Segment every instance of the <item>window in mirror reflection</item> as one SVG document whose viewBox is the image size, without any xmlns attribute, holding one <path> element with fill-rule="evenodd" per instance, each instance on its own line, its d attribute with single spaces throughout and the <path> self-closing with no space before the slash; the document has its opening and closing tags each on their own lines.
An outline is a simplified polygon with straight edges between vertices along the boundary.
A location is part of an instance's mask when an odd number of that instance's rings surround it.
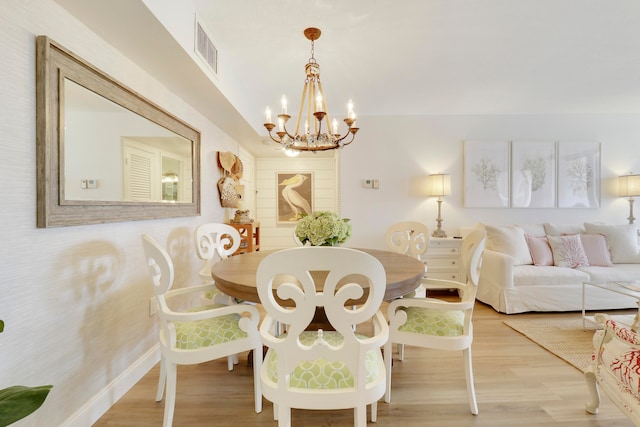
<svg viewBox="0 0 640 427">
<path fill-rule="evenodd" d="M 64 83 L 64 132 L 62 136 L 64 155 L 64 200 L 121 201 L 159 201 L 192 203 L 192 141 L 185 138 L 65 78 Z M 89 180 L 99 183 L 91 189 L 82 184 Z"/>
</svg>

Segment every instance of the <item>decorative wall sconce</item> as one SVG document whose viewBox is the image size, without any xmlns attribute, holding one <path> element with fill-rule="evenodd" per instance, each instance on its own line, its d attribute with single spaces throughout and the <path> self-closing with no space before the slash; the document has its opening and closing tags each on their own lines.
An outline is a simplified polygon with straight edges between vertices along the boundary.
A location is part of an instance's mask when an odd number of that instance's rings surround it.
<svg viewBox="0 0 640 427">
<path fill-rule="evenodd" d="M 447 237 L 446 232 L 440 227 L 443 220 L 441 217 L 441 210 L 442 196 L 448 196 L 451 192 L 450 175 L 437 173 L 430 175 L 427 180 L 427 195 L 432 196 L 438 196 L 438 206 L 437 229 L 432 234 L 433 237 Z"/>
<path fill-rule="evenodd" d="M 635 219 L 633 215 L 633 209 L 634 197 L 640 196 L 640 174 L 636 174 L 630 173 L 631 174 L 620 176 L 618 178 L 618 187 L 619 185 L 618 194 L 621 197 L 629 197 L 630 214 L 628 218 L 629 224 L 633 224 Z"/>
</svg>

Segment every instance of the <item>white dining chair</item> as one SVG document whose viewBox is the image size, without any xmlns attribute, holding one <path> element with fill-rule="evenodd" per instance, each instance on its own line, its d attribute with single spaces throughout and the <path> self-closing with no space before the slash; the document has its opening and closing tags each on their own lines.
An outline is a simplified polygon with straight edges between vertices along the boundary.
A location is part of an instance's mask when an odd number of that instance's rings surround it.
<svg viewBox="0 0 640 427">
<path fill-rule="evenodd" d="M 361 251 L 338 247 L 299 247 L 282 250 L 269 255 L 259 264 L 256 275 L 259 297 L 267 313 L 260 327 L 260 333 L 264 344 L 268 348 L 261 371 L 261 384 L 264 397 L 274 403 L 274 416 L 280 427 L 291 426 L 291 408 L 318 410 L 354 408 L 354 426 L 366 426 L 367 405 L 371 405 L 371 420 L 375 422 L 377 417 L 377 401 L 384 395 L 386 378 L 381 348 L 388 338 L 388 326 L 380 309 L 386 286 L 386 275 L 382 264 L 374 257 Z M 323 308 L 329 324 L 323 328 L 312 323 L 318 308 Z M 310 272 L 329 272 L 323 284 L 317 292 L 316 276 Z M 358 299 L 366 294 L 366 301 L 355 310 L 348 301 Z M 348 275 L 357 275 L 359 282 L 338 283 Z M 286 334 L 277 334 L 276 322 L 286 325 Z M 367 327 L 366 331 L 355 332 L 356 326 Z M 284 305 L 287 300 L 292 306 Z"/>
<path fill-rule="evenodd" d="M 385 233 L 385 241 L 388 249 L 401 254 L 407 255 L 422 261 L 422 256 L 428 251 L 430 240 L 429 229 L 425 224 L 417 221 L 404 221 L 395 223 L 388 227 Z M 403 297 L 407 298 L 425 295 L 427 291 L 422 281 L 420 285 L 413 291 Z M 398 343 L 397 347 L 400 360 L 404 360 L 404 344 Z M 425 263 L 425 273 L 427 268 Z"/>
<path fill-rule="evenodd" d="M 259 413 L 262 409 L 262 397 L 259 377 L 262 361 L 262 346 L 258 329 L 260 314 L 256 307 L 244 304 L 200 306 L 185 310 L 175 309 L 176 299 L 182 300 L 190 294 L 206 292 L 213 289 L 212 285 L 189 286 L 172 289 L 174 282 L 174 269 L 172 261 L 167 252 L 151 237 L 143 235 L 142 240 L 153 291 L 156 297 L 160 325 L 159 338 L 161 357 L 161 362 L 156 401 L 161 401 L 166 387 L 166 392 L 163 427 L 172 426 L 176 395 L 177 365 L 192 365 L 230 356 L 246 351 L 253 351 L 254 389 L 255 411 Z"/>
<path fill-rule="evenodd" d="M 211 275 L 211 266 L 218 260 L 225 259 L 234 254 L 239 247 L 241 241 L 241 237 L 238 231 L 233 227 L 227 224 L 221 223 L 207 223 L 197 227 L 195 231 L 195 242 L 196 252 L 199 258 L 205 262 L 199 273 L 202 283 L 216 285 Z M 215 289 L 203 295 L 203 302 L 207 304 L 211 303 L 234 304 L 235 300 L 215 287 Z"/>
<path fill-rule="evenodd" d="M 388 249 L 395 252 L 410 256 L 422 261 L 422 257 L 428 250 L 430 241 L 429 228 L 424 224 L 417 221 L 404 221 L 395 223 L 388 227 L 385 233 L 385 241 Z M 426 295 L 426 291 L 422 282 L 416 290 L 405 296 L 408 297 Z M 425 273 L 427 268 L 425 263 Z"/>
<path fill-rule="evenodd" d="M 392 343 L 442 350 L 463 351 L 465 376 L 469 403 L 472 414 L 478 413 L 473 376 L 471 346 L 473 339 L 472 317 L 479 278 L 482 258 L 486 240 L 486 230 L 476 229 L 464 238 L 461 245 L 462 257 L 467 272 L 467 283 L 458 282 L 451 280 L 423 279 L 438 286 L 457 290 L 460 296 L 460 301 L 448 301 L 431 298 L 402 298 L 394 300 L 389 304 L 387 314 L 389 321 L 389 339 L 384 349 L 387 378 L 387 387 L 384 400 L 389 403 L 391 399 Z"/>
<path fill-rule="evenodd" d="M 404 221 L 393 224 L 386 229 L 385 236 L 385 241 L 388 248 L 393 251 L 411 256 L 418 259 L 427 252 L 429 246 L 430 238 L 428 227 L 423 223 L 416 221 Z"/>
</svg>

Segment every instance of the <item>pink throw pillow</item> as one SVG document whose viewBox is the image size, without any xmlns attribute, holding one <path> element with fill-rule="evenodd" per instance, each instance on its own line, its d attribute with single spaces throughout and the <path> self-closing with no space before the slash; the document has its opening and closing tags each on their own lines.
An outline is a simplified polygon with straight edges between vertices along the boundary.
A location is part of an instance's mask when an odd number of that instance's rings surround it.
<svg viewBox="0 0 640 427">
<path fill-rule="evenodd" d="M 608 267 L 612 266 L 611 256 L 607 244 L 606 237 L 601 234 L 580 234 L 581 241 L 590 266 L 603 266 Z"/>
<path fill-rule="evenodd" d="M 553 255 L 546 236 L 541 236 L 541 237 L 529 235 L 525 235 L 526 240 L 533 260 L 533 264 L 537 266 L 553 266 L 554 264 Z"/>
<path fill-rule="evenodd" d="M 547 236 L 548 241 L 552 251 L 555 266 L 573 268 L 581 266 L 588 266 L 589 264 L 579 235 L 569 235 L 565 236 Z"/>
</svg>

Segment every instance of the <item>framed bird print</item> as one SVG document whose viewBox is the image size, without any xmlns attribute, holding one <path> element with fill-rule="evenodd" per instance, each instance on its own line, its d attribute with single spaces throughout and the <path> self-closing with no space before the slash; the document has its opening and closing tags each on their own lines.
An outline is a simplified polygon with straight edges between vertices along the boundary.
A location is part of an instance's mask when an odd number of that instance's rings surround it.
<svg viewBox="0 0 640 427">
<path fill-rule="evenodd" d="M 277 204 L 277 224 L 294 224 L 305 214 L 311 214 L 313 211 L 313 172 L 276 172 Z"/>
</svg>

